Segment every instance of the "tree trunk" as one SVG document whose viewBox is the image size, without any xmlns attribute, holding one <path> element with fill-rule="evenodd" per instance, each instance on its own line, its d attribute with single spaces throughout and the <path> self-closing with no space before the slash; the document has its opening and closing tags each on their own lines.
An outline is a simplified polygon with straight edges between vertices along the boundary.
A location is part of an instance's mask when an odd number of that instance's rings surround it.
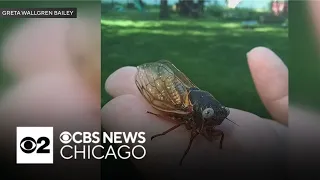
<svg viewBox="0 0 320 180">
<path fill-rule="evenodd" d="M 199 6 L 199 10 L 201 13 L 202 15 L 204 12 L 204 2 L 206 1 L 202 0 L 199 0 L 198 2 Z"/>
<path fill-rule="evenodd" d="M 161 0 L 160 3 L 160 18 L 163 19 L 169 18 L 169 14 L 168 1 L 166 0 Z"/>
</svg>

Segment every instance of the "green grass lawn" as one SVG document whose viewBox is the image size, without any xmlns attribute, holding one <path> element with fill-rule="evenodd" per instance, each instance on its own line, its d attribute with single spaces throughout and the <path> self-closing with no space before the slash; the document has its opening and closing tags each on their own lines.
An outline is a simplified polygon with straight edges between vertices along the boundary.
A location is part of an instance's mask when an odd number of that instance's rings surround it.
<svg viewBox="0 0 320 180">
<path fill-rule="evenodd" d="M 259 98 L 252 80 L 247 63 L 246 54 L 248 51 L 257 46 L 264 46 L 270 48 L 275 52 L 286 62 L 288 51 L 288 30 L 275 25 L 271 26 L 262 26 L 254 30 L 248 30 L 240 28 L 240 22 L 224 22 L 208 18 L 194 20 L 174 17 L 169 20 L 159 21 L 156 13 L 147 13 L 127 12 L 125 13 L 111 13 L 103 15 L 101 20 L 102 36 L 102 85 L 110 74 L 119 68 L 126 66 L 136 66 L 143 63 L 164 59 L 170 60 L 192 80 L 196 84 L 201 88 L 210 92 L 219 100 L 227 106 L 240 109 L 254 113 L 260 116 L 270 118 L 270 117 Z M 111 98 L 104 90 L 104 86 L 102 86 L 102 105 L 109 101 Z"/>
</svg>

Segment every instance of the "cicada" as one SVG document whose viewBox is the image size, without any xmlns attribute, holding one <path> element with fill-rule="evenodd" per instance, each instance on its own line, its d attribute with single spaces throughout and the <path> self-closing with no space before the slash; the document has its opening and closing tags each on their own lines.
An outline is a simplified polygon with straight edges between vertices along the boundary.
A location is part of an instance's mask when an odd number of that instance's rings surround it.
<svg viewBox="0 0 320 180">
<path fill-rule="evenodd" d="M 162 136 L 183 125 L 191 132 L 191 135 L 188 146 L 181 159 L 179 165 L 182 165 L 182 163 L 189 151 L 193 141 L 199 134 L 203 136 L 210 141 L 220 137 L 220 148 L 221 150 L 224 138 L 224 132 L 216 128 L 219 125 L 229 116 L 230 110 L 222 104 L 210 93 L 199 88 L 183 73 L 173 65 L 170 61 L 165 60 L 161 60 L 156 62 L 147 63 L 137 66 L 137 73 L 135 77 L 135 82 L 137 87 L 142 95 L 153 107 L 163 113 L 160 114 L 155 113 L 148 111 L 146 112 L 162 118 L 168 118 L 175 119 L 178 123 L 171 128 L 159 134 L 152 136 L 151 140 L 157 137 Z"/>
</svg>

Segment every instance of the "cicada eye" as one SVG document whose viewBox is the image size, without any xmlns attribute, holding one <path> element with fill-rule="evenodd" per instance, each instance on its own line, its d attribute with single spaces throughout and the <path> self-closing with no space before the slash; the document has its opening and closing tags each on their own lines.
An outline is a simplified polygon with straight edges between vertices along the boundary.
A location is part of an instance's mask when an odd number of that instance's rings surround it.
<svg viewBox="0 0 320 180">
<path fill-rule="evenodd" d="M 208 119 L 212 117 L 214 114 L 214 110 L 211 108 L 206 108 L 204 111 L 203 109 L 202 116 L 204 119 Z"/>
</svg>

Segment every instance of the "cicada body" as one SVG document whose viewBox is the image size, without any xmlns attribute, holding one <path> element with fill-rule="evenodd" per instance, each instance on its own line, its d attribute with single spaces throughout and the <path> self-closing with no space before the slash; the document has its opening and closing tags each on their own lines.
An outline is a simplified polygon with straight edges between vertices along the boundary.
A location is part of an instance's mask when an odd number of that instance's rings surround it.
<svg viewBox="0 0 320 180">
<path fill-rule="evenodd" d="M 135 77 L 135 82 L 142 96 L 156 109 L 170 117 L 177 120 L 178 124 L 163 133 L 153 136 L 152 139 L 156 137 L 164 135 L 184 124 L 188 130 L 191 130 L 191 136 L 189 145 L 180 162 L 180 166 L 184 158 L 187 154 L 195 137 L 200 134 L 207 138 L 208 140 L 212 141 L 214 137 L 221 136 L 220 143 L 220 149 L 222 146 L 224 135 L 223 131 L 216 129 L 216 126 L 220 125 L 227 117 L 230 113 L 229 109 L 221 104 L 217 99 L 208 92 L 200 89 L 183 73 L 170 62 L 166 60 L 161 60 L 156 62 L 148 63 L 143 64 L 137 67 L 137 73 Z M 164 116 L 150 112 L 149 112 L 148 113 L 161 117 Z"/>
</svg>

